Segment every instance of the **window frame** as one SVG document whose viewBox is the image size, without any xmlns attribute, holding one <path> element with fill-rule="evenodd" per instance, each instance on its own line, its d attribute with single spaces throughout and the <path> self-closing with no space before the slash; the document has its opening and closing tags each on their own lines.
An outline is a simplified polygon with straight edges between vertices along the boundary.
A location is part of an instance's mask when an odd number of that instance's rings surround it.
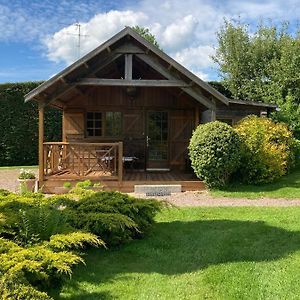
<svg viewBox="0 0 300 300">
<path fill-rule="evenodd" d="M 85 114 L 85 138 L 90 139 L 110 139 L 121 138 L 123 134 L 123 114 L 121 111 L 107 110 L 108 111 L 100 110 L 87 110 Z M 120 129 L 120 134 L 115 136 L 107 135 L 106 126 L 107 119 L 106 118 L 106 114 L 108 113 L 120 113 L 120 120 L 121 124 Z M 88 128 L 87 124 L 88 120 L 92 120 L 87 118 L 89 113 L 100 113 L 101 115 L 101 135 L 92 135 L 92 136 L 88 134 Z M 94 127 L 93 126 L 93 131 L 95 134 L 95 129 L 98 129 Z M 95 118 L 93 121 L 95 126 Z"/>
</svg>

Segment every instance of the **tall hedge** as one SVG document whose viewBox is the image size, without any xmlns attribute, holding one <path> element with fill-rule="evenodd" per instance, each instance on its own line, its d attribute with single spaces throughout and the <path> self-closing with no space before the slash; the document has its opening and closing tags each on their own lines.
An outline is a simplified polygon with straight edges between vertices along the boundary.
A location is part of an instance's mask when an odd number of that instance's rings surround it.
<svg viewBox="0 0 300 300">
<path fill-rule="evenodd" d="M 23 83 L 14 83 L 0 84 L 0 166 L 25 165 L 33 165 L 37 164 L 38 156 L 38 114 L 37 103 L 34 102 L 24 103 L 24 95 L 39 85 L 42 82 L 25 82 Z M 45 141 L 61 141 L 61 124 L 62 118 L 60 110 L 49 108 L 45 110 Z"/>
</svg>

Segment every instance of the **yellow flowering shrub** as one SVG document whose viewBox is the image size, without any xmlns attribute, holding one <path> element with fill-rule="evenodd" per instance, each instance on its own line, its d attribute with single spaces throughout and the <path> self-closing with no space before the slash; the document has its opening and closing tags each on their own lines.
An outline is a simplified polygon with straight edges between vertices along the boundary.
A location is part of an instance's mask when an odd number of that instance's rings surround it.
<svg viewBox="0 0 300 300">
<path fill-rule="evenodd" d="M 294 155 L 293 150 L 294 140 L 292 132 L 288 128 L 286 124 L 282 123 L 275 123 L 271 120 L 267 118 L 260 118 L 256 116 L 248 116 L 239 122 L 235 127 L 236 132 L 239 134 L 243 141 L 241 165 L 238 172 L 239 177 L 246 183 L 264 183 L 271 182 L 284 175 L 285 175 L 294 163 Z"/>
</svg>

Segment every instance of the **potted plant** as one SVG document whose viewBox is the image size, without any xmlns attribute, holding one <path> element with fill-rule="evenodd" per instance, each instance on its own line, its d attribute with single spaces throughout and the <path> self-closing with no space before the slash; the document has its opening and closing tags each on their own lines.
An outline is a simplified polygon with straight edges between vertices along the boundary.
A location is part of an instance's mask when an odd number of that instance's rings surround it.
<svg viewBox="0 0 300 300">
<path fill-rule="evenodd" d="M 23 191 L 33 192 L 35 187 L 36 177 L 35 173 L 33 172 L 34 171 L 21 169 L 18 178 L 18 180 L 20 184 L 20 190 Z"/>
</svg>

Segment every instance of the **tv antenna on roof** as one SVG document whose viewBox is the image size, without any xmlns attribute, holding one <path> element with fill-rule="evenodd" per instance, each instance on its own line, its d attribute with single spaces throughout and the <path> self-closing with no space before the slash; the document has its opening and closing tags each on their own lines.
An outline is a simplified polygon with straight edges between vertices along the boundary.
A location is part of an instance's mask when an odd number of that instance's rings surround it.
<svg viewBox="0 0 300 300">
<path fill-rule="evenodd" d="M 82 34 L 81 32 L 81 28 L 82 24 L 79 24 L 81 23 L 77 21 L 76 23 L 72 24 L 73 25 L 76 27 L 77 33 L 65 33 L 69 35 L 77 36 L 77 44 L 76 46 L 78 50 L 77 55 L 78 55 L 78 59 L 80 58 L 81 54 L 81 38 L 83 37 L 87 37 L 90 35 Z"/>
</svg>

